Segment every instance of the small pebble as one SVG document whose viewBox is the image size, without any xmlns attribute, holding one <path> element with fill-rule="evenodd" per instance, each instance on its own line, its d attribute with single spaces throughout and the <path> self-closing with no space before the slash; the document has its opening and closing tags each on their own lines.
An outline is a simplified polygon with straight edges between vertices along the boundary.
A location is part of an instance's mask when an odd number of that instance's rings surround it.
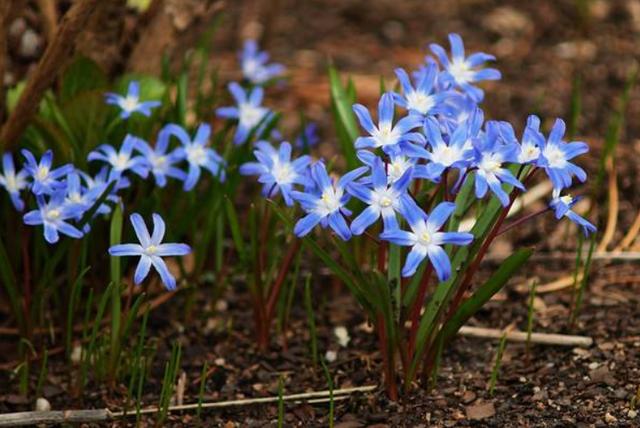
<svg viewBox="0 0 640 428">
<path fill-rule="evenodd" d="M 347 329 L 343 326 L 339 326 L 334 329 L 334 334 L 336 337 L 340 346 L 342 347 L 346 347 L 350 341 L 350 336 Z"/>
<path fill-rule="evenodd" d="M 607 412 L 604 417 L 606 423 L 607 422 L 608 424 L 612 424 L 617 422 L 617 418 Z"/>
<path fill-rule="evenodd" d="M 331 363 L 337 360 L 337 352 L 335 351 L 330 350 L 326 352 L 325 357 L 326 360 Z"/>
<path fill-rule="evenodd" d="M 627 417 L 631 419 L 632 419 L 636 418 L 637 414 L 637 411 L 630 409 L 627 414 Z"/>
<path fill-rule="evenodd" d="M 38 411 L 49 411 L 51 410 L 51 406 L 48 400 L 44 398 L 41 397 L 36 400 L 35 410 Z"/>
</svg>

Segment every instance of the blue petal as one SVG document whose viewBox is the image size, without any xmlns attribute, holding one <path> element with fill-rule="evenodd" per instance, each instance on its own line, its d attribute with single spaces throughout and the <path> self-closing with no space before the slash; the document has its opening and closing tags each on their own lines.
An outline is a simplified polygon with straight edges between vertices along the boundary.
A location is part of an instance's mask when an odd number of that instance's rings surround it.
<svg viewBox="0 0 640 428">
<path fill-rule="evenodd" d="M 130 214 L 130 220 L 134 228 L 136 234 L 140 243 L 144 247 L 148 247 L 151 243 L 151 238 L 149 234 L 148 230 L 141 215 L 137 213 Z"/>
<path fill-rule="evenodd" d="M 387 92 L 382 95 L 379 101 L 378 106 L 378 123 L 390 123 L 393 121 L 394 113 L 394 103 L 393 96 L 392 92 Z"/>
<path fill-rule="evenodd" d="M 134 280 L 135 284 L 139 285 L 145 279 L 149 272 L 152 264 L 150 256 L 142 255 L 140 258 L 134 274 Z"/>
<path fill-rule="evenodd" d="M 416 238 L 414 234 L 403 230 L 396 229 L 394 230 L 386 230 L 380 234 L 380 238 L 395 244 L 403 246 L 413 246 L 416 242 Z"/>
<path fill-rule="evenodd" d="M 467 245 L 472 241 L 474 237 L 471 233 L 461 232 L 446 232 L 441 234 L 441 242 L 447 244 L 451 244 L 458 245 L 462 246 Z"/>
<path fill-rule="evenodd" d="M 183 256 L 188 254 L 191 252 L 191 248 L 189 245 L 181 243 L 165 243 L 163 244 L 157 245 L 156 254 L 163 257 L 168 256 Z"/>
<path fill-rule="evenodd" d="M 334 231 L 342 240 L 346 241 L 350 239 L 352 235 L 350 229 L 341 213 L 337 211 L 329 215 L 329 225 Z"/>
<path fill-rule="evenodd" d="M 465 53 L 462 39 L 459 34 L 453 33 L 448 34 L 449 41 L 451 46 L 452 58 L 458 60 L 464 60 Z"/>
<path fill-rule="evenodd" d="M 351 230 L 354 235 L 361 235 L 365 230 L 365 229 L 378 220 L 381 214 L 378 208 L 373 206 L 369 206 L 363 210 L 361 214 L 354 219 L 351 224 Z"/>
<path fill-rule="evenodd" d="M 108 251 L 111 256 L 137 256 L 143 254 L 143 249 L 141 245 L 137 244 L 119 244 L 110 247 Z"/>
<path fill-rule="evenodd" d="M 294 234 L 299 237 L 302 237 L 308 234 L 320 221 L 323 217 L 315 212 L 311 212 L 297 222 L 294 228 Z"/>
<path fill-rule="evenodd" d="M 402 276 L 407 277 L 413 275 L 420 264 L 424 260 L 427 255 L 427 252 L 424 246 L 420 245 L 415 245 L 412 249 L 407 256 L 404 266 L 402 270 Z"/>
<path fill-rule="evenodd" d="M 165 228 L 165 223 L 161 216 L 157 213 L 153 213 L 152 216 L 154 228 L 151 238 L 151 243 L 156 246 L 160 244 L 164 236 L 166 227 Z"/>
<path fill-rule="evenodd" d="M 428 255 L 431 262 L 436 272 L 438 278 L 440 282 L 448 280 L 451 274 L 451 264 L 449 259 L 445 251 L 441 247 L 433 245 L 429 247 L 428 251 Z"/>
<path fill-rule="evenodd" d="M 159 273 L 163 283 L 168 290 L 174 290 L 176 287 L 176 281 L 169 271 L 164 261 L 160 257 L 156 256 L 150 256 L 151 262 L 158 273 Z"/>
<path fill-rule="evenodd" d="M 451 202 L 441 202 L 434 208 L 428 216 L 427 224 L 437 230 L 441 229 L 444 224 L 454 212 L 456 207 L 455 203 Z"/>
</svg>

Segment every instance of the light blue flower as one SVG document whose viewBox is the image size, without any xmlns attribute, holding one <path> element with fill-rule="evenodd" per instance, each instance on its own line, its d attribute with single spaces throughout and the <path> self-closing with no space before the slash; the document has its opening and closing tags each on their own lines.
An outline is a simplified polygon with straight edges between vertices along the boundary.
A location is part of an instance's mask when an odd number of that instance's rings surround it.
<svg viewBox="0 0 640 428">
<path fill-rule="evenodd" d="M 145 140 L 137 139 L 135 148 L 143 155 L 147 162 L 149 168 L 155 179 L 156 184 L 161 188 L 166 186 L 168 176 L 182 181 L 187 179 L 187 174 L 183 171 L 174 165 L 184 159 L 184 152 L 177 149 L 167 153 L 169 146 L 169 141 L 172 134 L 171 128 L 165 127 L 159 131 L 155 147 L 153 149 Z"/>
<path fill-rule="evenodd" d="M 589 149 L 587 144 L 583 142 L 566 142 L 562 140 L 565 132 L 566 126 L 563 120 L 557 119 L 546 142 L 542 142 L 543 146 L 538 161 L 538 165 L 544 168 L 555 188 L 566 188 L 571 186 L 573 176 L 577 177 L 579 181 L 584 182 L 587 177 L 586 172 L 580 167 L 568 161 L 575 157 L 588 152 Z"/>
<path fill-rule="evenodd" d="M 285 69 L 283 65 L 275 63 L 269 64 L 269 56 L 267 52 L 259 50 L 257 43 L 253 40 L 246 40 L 244 44 L 243 49 L 240 54 L 240 59 L 241 67 L 244 78 L 254 84 L 261 85 L 272 79 L 279 77 L 284 73 Z"/>
<path fill-rule="evenodd" d="M 402 95 L 394 92 L 394 98 L 397 104 L 412 113 L 424 116 L 442 113 L 446 111 L 444 102 L 448 97 L 452 96 L 452 92 L 437 92 L 435 85 L 438 72 L 436 64 L 430 64 L 420 73 L 414 88 L 409 77 L 405 70 L 401 68 L 397 68 L 395 72 L 403 90 Z"/>
<path fill-rule="evenodd" d="M 65 199 L 67 204 L 78 208 L 83 212 L 89 209 L 94 204 L 104 191 L 108 185 L 102 184 L 99 186 L 94 186 L 91 188 L 87 188 L 82 185 L 79 171 L 73 171 L 67 175 L 66 182 L 66 192 Z"/>
<path fill-rule="evenodd" d="M 443 226 L 456 208 L 454 203 L 448 202 L 440 202 L 428 216 L 420 209 L 416 210 L 414 206 L 403 203 L 402 209 L 411 229 L 411 232 L 398 229 L 381 233 L 380 238 L 398 245 L 412 247 L 406 259 L 402 272 L 405 277 L 413 275 L 422 261 L 428 257 L 432 264 L 440 281 L 445 281 L 451 276 L 451 263 L 442 245 L 449 244 L 462 246 L 467 245 L 473 240 L 473 234 L 462 232 L 440 232 Z"/>
<path fill-rule="evenodd" d="M 426 165 L 417 163 L 418 158 L 414 157 L 409 157 L 401 152 L 397 152 L 388 154 L 388 160 L 386 164 L 386 171 L 388 182 L 389 184 L 393 183 L 401 178 L 410 167 L 413 170 L 412 175 L 412 179 L 428 179 L 427 169 Z M 360 161 L 371 168 L 379 157 L 372 152 L 365 150 L 359 150 L 356 154 Z M 359 179 L 359 182 L 367 184 L 371 182 L 370 177 L 366 177 Z"/>
<path fill-rule="evenodd" d="M 8 192 L 12 202 L 16 210 L 21 211 L 24 209 L 24 202 L 20 196 L 20 192 L 28 187 L 28 183 L 27 179 L 29 175 L 29 171 L 23 169 L 17 173 L 15 169 L 12 155 L 9 153 L 4 153 L 2 160 L 3 171 L 0 175 L 0 186 L 4 188 Z"/>
<path fill-rule="evenodd" d="M 462 39 L 458 34 L 452 33 L 448 35 L 451 48 L 451 61 L 444 48 L 437 44 L 431 44 L 430 48 L 444 68 L 444 77 L 454 84 L 478 102 L 482 100 L 484 95 L 483 91 L 472 84 L 485 80 L 500 80 L 501 74 L 497 69 L 489 68 L 477 69 L 486 62 L 495 60 L 494 56 L 482 52 L 474 53 L 466 58 Z"/>
<path fill-rule="evenodd" d="M 305 171 L 312 160 L 308 155 L 304 155 L 293 161 L 291 159 L 291 145 L 287 142 L 282 142 L 277 152 L 267 141 L 261 141 L 256 144 L 257 148 L 253 153 L 259 162 L 249 162 L 240 166 L 239 172 L 243 175 L 259 175 L 258 181 L 263 184 L 262 194 L 266 197 L 271 198 L 280 191 L 287 206 L 292 206 L 294 201 L 291 196 L 294 184 L 307 185 L 309 180 L 306 175 Z"/>
<path fill-rule="evenodd" d="M 59 233 L 75 238 L 81 238 L 84 233 L 70 223 L 66 220 L 75 219 L 81 216 L 83 212 L 82 208 L 74 204 L 68 204 L 65 198 L 66 189 L 60 189 L 51 194 L 47 201 L 44 195 L 40 195 L 36 196 L 38 209 L 26 213 L 23 217 L 25 224 L 34 226 L 39 225 L 44 225 L 44 236 L 46 241 L 51 244 L 56 243 L 59 239 Z"/>
<path fill-rule="evenodd" d="M 537 164 L 541 153 L 541 148 L 545 145 L 544 137 L 540 131 L 540 119 L 534 115 L 529 115 L 527 122 L 522 138 L 522 142 L 518 142 L 511 124 L 504 122 L 500 122 L 500 132 L 502 137 L 508 142 L 516 144 L 518 148 L 516 160 L 518 164 Z"/>
<path fill-rule="evenodd" d="M 352 222 L 350 227 L 353 235 L 360 235 L 382 216 L 385 232 L 399 227 L 396 214 L 400 212 L 400 208 L 403 201 L 407 206 L 415 203 L 406 190 L 411 183 L 413 168 L 409 167 L 399 179 L 390 183 L 385 169 L 385 165 L 380 158 L 376 158 L 371 168 L 372 173 L 368 184 L 354 181 L 347 185 L 348 192 L 368 205 Z M 415 209 L 419 209 L 416 204 Z"/>
<path fill-rule="evenodd" d="M 128 86 L 127 93 L 124 97 L 122 95 L 115 93 L 109 93 L 105 94 L 105 103 L 118 106 L 121 110 L 120 116 L 123 120 L 129 118 L 133 113 L 137 112 L 149 117 L 151 114 L 151 109 L 160 106 L 162 102 L 156 101 L 140 101 L 139 86 L 139 82 L 135 81 L 131 81 Z"/>
<path fill-rule="evenodd" d="M 581 198 L 574 198 L 570 195 L 560 196 L 561 189 L 554 189 L 552 196 L 552 200 L 550 203 L 550 207 L 554 210 L 556 219 L 561 219 L 562 217 L 566 217 L 582 228 L 584 235 L 587 236 L 597 230 L 595 226 L 591 223 L 571 210 L 571 207 L 577 203 Z"/>
<path fill-rule="evenodd" d="M 178 125 L 172 124 L 166 125 L 165 129 L 180 140 L 183 146 L 177 149 L 177 155 L 184 157 L 190 166 L 183 187 L 184 191 L 189 191 L 193 189 L 199 180 L 201 173 L 201 168 L 205 168 L 215 177 L 221 181 L 225 181 L 225 162 L 215 150 L 207 146 L 211 132 L 211 128 L 208 124 L 204 123 L 197 128 L 193 141 L 185 130 Z"/>
<path fill-rule="evenodd" d="M 315 185 L 315 189 L 310 189 L 305 192 L 295 191 L 291 192 L 293 198 L 298 201 L 307 214 L 297 222 L 294 228 L 294 233 L 299 237 L 306 236 L 319 222 L 323 228 L 328 226 L 342 239 L 346 241 L 352 237 L 350 229 L 345 220 L 344 215 L 351 215 L 350 211 L 345 206 L 351 197 L 345 191 L 346 186 L 351 182 L 366 172 L 367 167 L 360 167 L 344 175 L 335 183 L 330 178 L 323 163 L 318 161 L 311 168 L 311 176 Z"/>
<path fill-rule="evenodd" d="M 126 171 L 131 171 L 143 178 L 148 177 L 149 168 L 146 159 L 141 156 L 133 156 L 133 150 L 140 139 L 127 133 L 119 151 L 112 146 L 107 144 L 102 144 L 95 150 L 90 152 L 88 156 L 88 161 L 100 161 L 108 163 L 111 167 L 108 181 L 119 180 Z"/>
<path fill-rule="evenodd" d="M 503 206 L 509 205 L 509 197 L 502 187 L 502 183 L 507 183 L 524 191 L 524 185 L 506 168 L 502 164 L 515 161 L 518 151 L 518 145 L 510 143 L 505 144 L 499 135 L 498 124 L 495 122 L 487 122 L 486 131 L 473 141 L 474 149 L 474 156 L 473 165 L 476 169 L 475 174 L 475 193 L 477 198 L 483 198 L 489 189 L 497 196 Z"/>
<path fill-rule="evenodd" d="M 51 150 L 46 151 L 38 163 L 32 153 L 25 149 L 21 151 L 26 160 L 24 168 L 28 173 L 32 180 L 32 185 L 31 190 L 35 195 L 50 194 L 59 189 L 65 187 L 65 183 L 58 180 L 64 177 L 75 168 L 69 163 L 55 169 L 52 169 L 53 154 Z"/>
<path fill-rule="evenodd" d="M 473 158 L 473 145 L 469 143 L 471 139 L 469 124 L 470 123 L 466 122 L 457 127 L 446 143 L 443 138 L 439 124 L 434 118 L 426 118 L 424 126 L 424 131 L 427 138 L 429 149 L 426 150 L 428 154 L 427 158 L 429 161 L 426 166 L 427 174 L 430 180 L 439 182 L 442 175 L 445 170 L 452 168 L 462 171 L 466 169 Z"/>
<path fill-rule="evenodd" d="M 81 170 L 77 170 L 85 184 L 86 192 L 99 191 L 99 196 L 101 196 L 105 189 L 109 186 L 110 182 L 109 178 L 110 174 L 110 170 L 108 166 L 103 166 L 95 176 L 93 177 Z M 125 177 L 123 176 L 119 178 L 106 199 L 114 203 L 118 203 L 121 199 L 117 196 L 117 192 L 130 186 L 130 181 Z M 108 204 L 102 203 L 95 214 L 107 214 L 112 210 Z"/>
<path fill-rule="evenodd" d="M 236 119 L 238 123 L 235 135 L 233 140 L 235 144 L 241 144 L 245 142 L 253 129 L 263 122 L 265 118 L 270 112 L 268 108 L 261 106 L 264 94 L 263 87 L 256 87 L 245 91 L 237 82 L 231 82 L 228 87 L 237 104 L 237 107 L 221 107 L 216 110 L 217 116 L 229 119 Z"/>
<path fill-rule="evenodd" d="M 170 272 L 162 257 L 173 256 L 183 256 L 190 253 L 191 249 L 187 244 L 179 243 L 161 243 L 165 233 L 165 224 L 161 216 L 155 213 L 152 215 L 154 227 L 151 236 L 142 218 L 137 212 L 129 216 L 140 244 L 120 244 L 109 247 L 109 254 L 112 256 L 140 256 L 140 257 L 134 276 L 134 282 L 138 285 L 146 278 L 152 265 L 159 274 L 163 283 L 168 290 L 174 290 L 176 287 L 176 280 Z"/>
<path fill-rule="evenodd" d="M 369 111 L 362 104 L 357 104 L 353 105 L 353 110 L 358 118 L 361 126 L 370 135 L 365 137 L 358 137 L 355 142 L 356 149 L 373 148 L 380 148 L 388 154 L 393 152 L 404 151 L 409 157 L 421 148 L 407 142 L 413 142 L 423 146 L 425 142 L 424 136 L 418 132 L 409 132 L 413 129 L 421 125 L 423 119 L 418 115 L 409 115 L 399 120 L 395 125 L 393 124 L 394 114 L 394 97 L 392 92 L 386 92 L 380 99 L 378 105 L 378 126 L 374 125 Z"/>
</svg>

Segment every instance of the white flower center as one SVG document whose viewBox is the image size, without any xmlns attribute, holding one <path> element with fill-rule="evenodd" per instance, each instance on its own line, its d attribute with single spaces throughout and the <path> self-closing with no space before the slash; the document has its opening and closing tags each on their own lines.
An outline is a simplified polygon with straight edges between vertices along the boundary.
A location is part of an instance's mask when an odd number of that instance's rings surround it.
<svg viewBox="0 0 640 428">
<path fill-rule="evenodd" d="M 61 212 L 57 209 L 53 208 L 55 209 L 51 209 L 47 210 L 45 216 L 48 220 L 53 221 L 54 221 L 60 218 L 61 214 Z"/>
<path fill-rule="evenodd" d="M 433 162 L 442 164 L 446 167 L 450 166 L 457 161 L 460 160 L 461 154 L 459 149 L 444 145 L 440 145 L 433 151 L 432 158 Z"/>
<path fill-rule="evenodd" d="M 292 168 L 290 163 L 280 163 L 279 161 L 275 161 L 271 172 L 274 177 L 276 182 L 280 185 L 289 184 L 296 178 L 297 174 L 293 168 Z"/>
<path fill-rule="evenodd" d="M 495 173 L 500 169 L 501 165 L 501 160 L 495 155 L 485 155 L 480 163 L 479 168 L 484 171 L 488 173 Z"/>
<path fill-rule="evenodd" d="M 201 165 L 206 161 L 206 152 L 203 146 L 195 144 L 197 145 L 191 145 L 186 148 L 188 162 L 192 164 Z"/>
<path fill-rule="evenodd" d="M 239 104 L 239 122 L 248 128 L 254 128 L 262 119 L 265 113 L 263 108 L 252 105 L 247 103 Z"/>
<path fill-rule="evenodd" d="M 551 168 L 562 168 L 566 165 L 567 161 L 564 152 L 556 145 L 547 145 L 543 151 L 543 155 L 547 160 Z"/>
<path fill-rule="evenodd" d="M 44 181 L 47 177 L 49 173 L 49 168 L 44 166 L 40 166 L 37 171 L 36 174 L 36 179 L 40 181 Z"/>
<path fill-rule="evenodd" d="M 116 156 L 112 159 L 112 164 L 115 170 L 117 170 L 121 171 L 127 168 L 129 163 L 129 156 L 121 153 Z"/>
<path fill-rule="evenodd" d="M 15 175 L 8 175 L 5 177 L 5 185 L 7 189 L 10 193 L 19 191 L 21 187 Z"/>
<path fill-rule="evenodd" d="M 340 209 L 342 205 L 340 200 L 342 196 L 342 190 L 337 191 L 332 188 L 328 188 L 323 191 L 320 200 L 317 207 L 318 211 L 323 215 L 327 215 L 336 211 Z"/>
<path fill-rule="evenodd" d="M 464 84 L 468 83 L 472 81 L 475 73 L 471 68 L 467 62 L 463 60 L 453 59 L 448 70 L 449 73 L 451 74 L 458 84 Z"/>
<path fill-rule="evenodd" d="M 407 105 L 408 109 L 417 111 L 422 114 L 426 114 L 434 107 L 435 103 L 433 97 L 428 95 L 423 92 L 414 91 L 406 94 L 407 101 Z"/>
<path fill-rule="evenodd" d="M 423 231 L 418 237 L 419 243 L 425 246 L 429 246 L 432 242 L 432 235 L 427 231 Z"/>
<path fill-rule="evenodd" d="M 397 158 L 388 165 L 388 180 L 390 184 L 398 180 L 406 171 L 410 167 L 410 163 L 404 158 Z"/>
<path fill-rule="evenodd" d="M 394 202 L 398 198 L 395 194 L 392 189 L 386 188 L 375 190 L 372 193 L 372 200 L 373 204 L 377 204 L 381 209 L 392 207 Z"/>
<path fill-rule="evenodd" d="M 258 71 L 260 67 L 260 66 L 259 62 L 252 58 L 251 58 L 244 60 L 242 65 L 243 73 L 248 77 L 253 78 L 254 76 Z"/>
<path fill-rule="evenodd" d="M 573 199 L 571 195 L 566 195 L 559 198 L 561 202 L 567 205 L 570 205 L 573 201 Z"/>
<path fill-rule="evenodd" d="M 521 163 L 529 162 L 538 158 L 540 154 L 540 148 L 532 144 L 523 144 L 521 151 L 518 157 L 518 161 Z"/>
<path fill-rule="evenodd" d="M 160 155 L 161 156 L 153 155 L 151 158 L 151 162 L 154 169 L 159 170 L 163 170 L 167 164 L 167 160 L 166 156 Z"/>
<path fill-rule="evenodd" d="M 154 245 L 149 245 L 149 246 L 145 248 L 145 253 L 148 255 L 153 255 L 157 252 L 158 248 Z"/>
<path fill-rule="evenodd" d="M 81 203 L 82 201 L 82 197 L 79 192 L 74 192 L 70 194 L 69 193 L 68 200 L 74 203 Z"/>
<path fill-rule="evenodd" d="M 134 110 L 138 107 L 138 97 L 128 95 L 122 100 L 121 104 L 121 108 L 126 111 L 128 112 L 132 112 Z"/>
<path fill-rule="evenodd" d="M 378 144 L 378 147 L 393 145 L 398 143 L 399 133 L 397 129 L 393 128 L 391 122 L 384 122 L 380 123 L 379 127 L 373 136 Z"/>
</svg>

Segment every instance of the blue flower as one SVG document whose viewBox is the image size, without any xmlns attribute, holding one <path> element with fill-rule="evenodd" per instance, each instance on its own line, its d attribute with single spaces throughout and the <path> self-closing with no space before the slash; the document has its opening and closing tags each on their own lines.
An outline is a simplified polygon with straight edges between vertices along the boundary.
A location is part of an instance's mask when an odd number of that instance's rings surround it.
<svg viewBox="0 0 640 428">
<path fill-rule="evenodd" d="M 29 174 L 27 170 L 24 169 L 16 173 L 12 155 L 9 153 L 5 153 L 2 158 L 3 172 L 0 176 L 0 186 L 4 188 L 8 192 L 12 202 L 17 211 L 22 211 L 24 208 L 24 202 L 20 197 L 20 192 L 28 186 L 27 178 Z"/>
<path fill-rule="evenodd" d="M 149 117 L 151 114 L 151 109 L 160 106 L 162 102 L 156 101 L 149 101 L 141 102 L 139 94 L 139 82 L 135 81 L 131 81 L 128 86 L 127 93 L 124 97 L 116 93 L 109 93 L 105 94 L 105 103 L 118 106 L 121 110 L 120 116 L 123 120 L 129 118 L 133 113 L 137 112 Z"/>
<path fill-rule="evenodd" d="M 284 66 L 276 63 L 268 64 L 269 58 L 268 53 L 259 50 L 257 43 L 253 40 L 247 40 L 244 44 L 243 49 L 240 54 L 240 59 L 241 67 L 244 78 L 254 84 L 260 85 L 274 78 L 281 76 L 285 70 Z"/>
<path fill-rule="evenodd" d="M 183 145 L 177 151 L 177 155 L 182 156 L 186 159 L 189 164 L 189 169 L 183 187 L 184 191 L 189 191 L 195 187 L 201 175 L 201 168 L 205 168 L 215 177 L 221 181 L 225 181 L 224 161 L 213 148 L 206 147 L 211 133 L 211 127 L 204 123 L 199 125 L 193 140 L 185 130 L 178 125 L 172 124 L 166 125 L 165 129 L 179 139 Z"/>
<path fill-rule="evenodd" d="M 409 77 L 405 70 L 399 67 L 395 71 L 396 75 L 403 89 L 403 95 L 394 93 L 394 98 L 397 104 L 406 109 L 410 112 L 424 116 L 437 114 L 445 111 L 443 103 L 447 97 L 451 96 L 451 92 L 436 92 L 435 84 L 438 71 L 436 64 L 429 64 L 421 74 L 414 88 Z"/>
<path fill-rule="evenodd" d="M 301 205 L 307 215 L 298 221 L 294 228 L 294 233 L 301 238 L 306 235 L 319 223 L 324 227 L 330 226 L 338 236 L 345 241 L 351 238 L 351 232 L 343 216 L 350 215 L 350 211 L 344 207 L 349 200 L 349 194 L 345 192 L 345 187 L 351 182 L 366 172 L 367 167 L 360 167 L 344 175 L 334 184 L 329 176 L 323 163 L 318 161 L 311 168 L 311 176 L 316 188 L 306 192 L 292 191 L 292 195 Z"/>
<path fill-rule="evenodd" d="M 478 102 L 482 100 L 484 95 L 482 90 L 472 85 L 474 83 L 485 80 L 500 80 L 501 74 L 498 70 L 491 68 L 477 69 L 486 62 L 495 60 L 494 56 L 482 52 L 474 53 L 466 58 L 462 39 L 458 34 L 452 33 L 449 37 L 451 48 L 451 59 L 450 61 L 444 48 L 437 44 L 431 44 L 430 48 L 444 68 L 444 77 L 456 86 L 460 88 L 471 97 Z"/>
<path fill-rule="evenodd" d="M 562 217 L 566 217 L 583 229 L 583 233 L 587 236 L 597 230 L 595 226 L 591 223 L 571 210 L 571 207 L 577 203 L 580 199 L 571 197 L 570 195 L 560 196 L 561 189 L 555 188 L 552 195 L 552 200 L 550 203 L 550 207 L 554 210 L 556 219 L 561 219 Z"/>
<path fill-rule="evenodd" d="M 91 208 L 91 207 L 104 191 L 108 185 L 102 184 L 98 186 L 94 186 L 89 189 L 82 185 L 79 171 L 73 171 L 67 175 L 66 184 L 66 203 L 71 206 L 79 208 L 83 212 Z"/>
<path fill-rule="evenodd" d="M 518 153 L 516 159 L 517 163 L 524 164 L 538 163 L 542 147 L 544 146 L 544 137 L 540 131 L 540 119 L 534 115 L 529 115 L 527 122 L 522 138 L 522 140 L 519 144 L 513 128 L 508 122 L 500 122 L 500 132 L 503 138 L 508 142 L 516 144 L 518 148 Z"/>
<path fill-rule="evenodd" d="M 439 124 L 434 118 L 428 118 L 425 122 L 424 127 L 424 131 L 430 147 L 427 158 L 430 162 L 426 166 L 428 178 L 434 181 L 439 182 L 441 176 L 446 169 L 455 168 L 461 171 L 465 170 L 468 166 L 470 161 L 473 157 L 473 150 L 472 145 L 467 143 L 470 139 L 470 133 L 469 124 L 466 122 L 457 127 L 446 143 L 443 138 Z"/>
<path fill-rule="evenodd" d="M 477 168 L 475 176 L 475 193 L 478 198 L 483 198 L 489 189 L 497 196 L 503 206 L 509 205 L 509 197 L 502 187 L 502 183 L 507 183 L 524 191 L 524 186 L 518 180 L 508 169 L 503 167 L 503 164 L 507 162 L 514 162 L 518 151 L 518 145 L 510 143 L 504 144 L 499 134 L 498 127 L 500 126 L 495 122 L 487 122 L 486 132 L 482 133 L 473 143 L 474 147 L 474 158 L 473 165 Z"/>
<path fill-rule="evenodd" d="M 320 138 L 317 132 L 317 125 L 314 123 L 308 123 L 305 127 L 300 135 L 296 138 L 295 143 L 295 147 L 299 149 L 308 149 L 313 147 L 320 142 Z"/>
<path fill-rule="evenodd" d="M 410 115 L 403 118 L 393 125 L 394 111 L 394 100 L 393 93 L 387 92 L 380 98 L 378 106 L 378 126 L 374 125 L 369 111 L 362 104 L 354 104 L 353 109 L 358 118 L 361 125 L 370 135 L 366 137 L 358 137 L 354 144 L 357 149 L 372 148 L 382 148 L 386 153 L 397 152 L 400 147 L 400 142 L 414 142 L 424 146 L 425 141 L 424 136 L 417 132 L 409 132 L 413 129 L 421 125 L 423 119 L 418 115 Z M 408 155 L 412 154 L 421 147 L 406 143 L 401 149 Z"/>
<path fill-rule="evenodd" d="M 260 87 L 254 87 L 253 89 L 245 91 L 237 82 L 231 82 L 228 87 L 237 104 L 237 107 L 222 107 L 217 109 L 216 113 L 219 117 L 238 120 L 238 125 L 233 140 L 235 144 L 241 144 L 245 142 L 254 128 L 263 122 L 266 116 L 270 113 L 268 108 L 261 106 L 264 94 L 264 90 Z"/>
<path fill-rule="evenodd" d="M 308 184 L 308 179 L 305 174 L 305 171 L 312 159 L 307 155 L 302 156 L 291 162 L 291 145 L 287 142 L 283 142 L 277 152 L 267 141 L 261 141 L 256 144 L 257 148 L 253 153 L 259 162 L 249 162 L 240 166 L 239 172 L 243 175 L 259 175 L 258 181 L 263 184 L 262 194 L 266 197 L 271 197 L 279 192 L 281 193 L 287 205 L 292 206 L 294 201 L 291 196 L 294 184 L 299 184 L 303 185 Z"/>
<path fill-rule="evenodd" d="M 190 253 L 191 249 L 187 244 L 177 243 L 161 243 L 165 233 L 165 224 L 161 216 L 155 213 L 152 215 L 154 227 L 151 236 L 142 218 L 139 214 L 135 213 L 129 216 L 140 244 L 121 244 L 115 245 L 109 248 L 109 254 L 112 256 L 140 256 L 139 261 L 134 276 L 134 282 L 138 285 L 145 279 L 149 272 L 152 265 L 159 274 L 163 283 L 168 290 L 174 290 L 176 287 L 176 280 L 169 271 L 162 257 L 173 256 L 182 256 Z"/>
<path fill-rule="evenodd" d="M 566 142 L 562 140 L 566 127 L 564 121 L 557 119 L 546 142 L 542 141 L 543 147 L 538 161 L 538 165 L 544 168 L 555 188 L 563 188 L 570 187 L 572 183 L 572 177 L 576 176 L 581 182 L 585 181 L 587 177 L 586 173 L 583 169 L 568 161 L 575 157 L 588 152 L 589 149 L 587 144 L 583 142 Z"/>
<path fill-rule="evenodd" d="M 139 138 L 127 134 L 119 151 L 116 151 L 115 148 L 107 144 L 102 144 L 95 150 L 89 153 L 88 158 L 89 161 L 99 160 L 108 163 L 112 168 L 109 175 L 109 181 L 119 180 L 124 173 L 130 170 L 145 179 L 148 175 L 149 170 L 146 158 L 139 156 L 132 156 L 132 152 L 138 143 Z"/>
<path fill-rule="evenodd" d="M 435 207 L 428 217 L 423 211 L 403 202 L 402 211 L 410 226 L 411 232 L 398 229 L 381 233 L 380 238 L 402 246 L 411 246 L 412 248 L 407 257 L 401 274 L 406 277 L 413 275 L 424 258 L 428 257 L 432 264 L 440 281 L 445 281 L 451 276 L 451 263 L 442 245 L 451 244 L 463 246 L 469 244 L 473 239 L 473 234 L 462 232 L 441 232 L 442 227 L 456 208 L 454 203 L 448 202 L 442 202 Z"/>
<path fill-rule="evenodd" d="M 83 179 L 86 187 L 86 192 L 98 191 L 100 197 L 110 183 L 109 177 L 110 175 L 109 167 L 105 166 L 100 169 L 100 170 L 93 178 L 88 174 L 80 170 L 77 171 Z M 111 191 L 111 193 L 105 198 L 112 202 L 116 203 L 120 200 L 117 194 L 119 190 L 130 187 L 130 181 L 124 176 L 119 178 Z M 103 203 L 97 210 L 96 214 L 108 214 L 111 210 L 110 206 Z"/>
<path fill-rule="evenodd" d="M 177 163 L 184 160 L 184 153 L 177 149 L 167 153 L 170 138 L 172 134 L 171 128 L 164 127 L 159 132 L 155 147 L 153 149 L 145 140 L 137 139 L 135 147 L 145 158 L 149 168 L 155 179 L 156 183 L 159 187 L 165 187 L 167 182 L 167 176 L 183 181 L 187 178 L 187 174 L 180 169 L 174 166 Z"/>
<path fill-rule="evenodd" d="M 401 152 L 391 153 L 388 156 L 388 161 L 386 165 L 386 172 L 389 185 L 400 179 L 409 168 L 413 168 L 412 179 L 420 178 L 425 179 L 429 178 L 426 165 L 420 164 L 417 163 L 417 158 L 407 156 Z M 357 156 L 361 162 L 372 168 L 378 158 L 374 153 L 364 150 L 358 150 Z M 370 183 L 370 177 L 365 177 L 359 180 L 359 182 L 364 183 Z"/>
<path fill-rule="evenodd" d="M 82 215 L 83 209 L 76 205 L 67 203 L 65 197 L 66 193 L 66 189 L 60 189 L 50 195 L 48 202 L 43 194 L 36 197 L 38 209 L 26 213 L 23 217 L 24 222 L 28 225 L 44 225 L 44 236 L 47 242 L 53 244 L 59 240 L 59 233 L 75 238 L 79 238 L 83 236 L 82 232 L 74 226 L 67 222 L 66 220 L 78 218 Z"/>
<path fill-rule="evenodd" d="M 51 169 L 52 166 L 53 154 L 51 150 L 47 150 L 38 163 L 32 153 L 25 149 L 21 151 L 26 160 L 24 168 L 32 179 L 32 191 L 35 195 L 50 194 L 66 185 L 58 180 L 65 176 L 74 169 L 73 165 L 67 164 L 55 169 Z"/>
<path fill-rule="evenodd" d="M 353 221 L 350 228 L 354 235 L 361 235 L 365 230 L 382 216 L 384 225 L 384 230 L 387 231 L 398 228 L 396 213 L 400 213 L 400 208 L 403 201 L 406 205 L 415 204 L 414 200 L 408 195 L 407 189 L 411 182 L 413 170 L 410 166 L 397 181 L 389 183 L 385 165 L 380 158 L 376 158 L 371 168 L 371 179 L 368 185 L 353 181 L 346 186 L 348 192 L 368 205 Z"/>
</svg>

